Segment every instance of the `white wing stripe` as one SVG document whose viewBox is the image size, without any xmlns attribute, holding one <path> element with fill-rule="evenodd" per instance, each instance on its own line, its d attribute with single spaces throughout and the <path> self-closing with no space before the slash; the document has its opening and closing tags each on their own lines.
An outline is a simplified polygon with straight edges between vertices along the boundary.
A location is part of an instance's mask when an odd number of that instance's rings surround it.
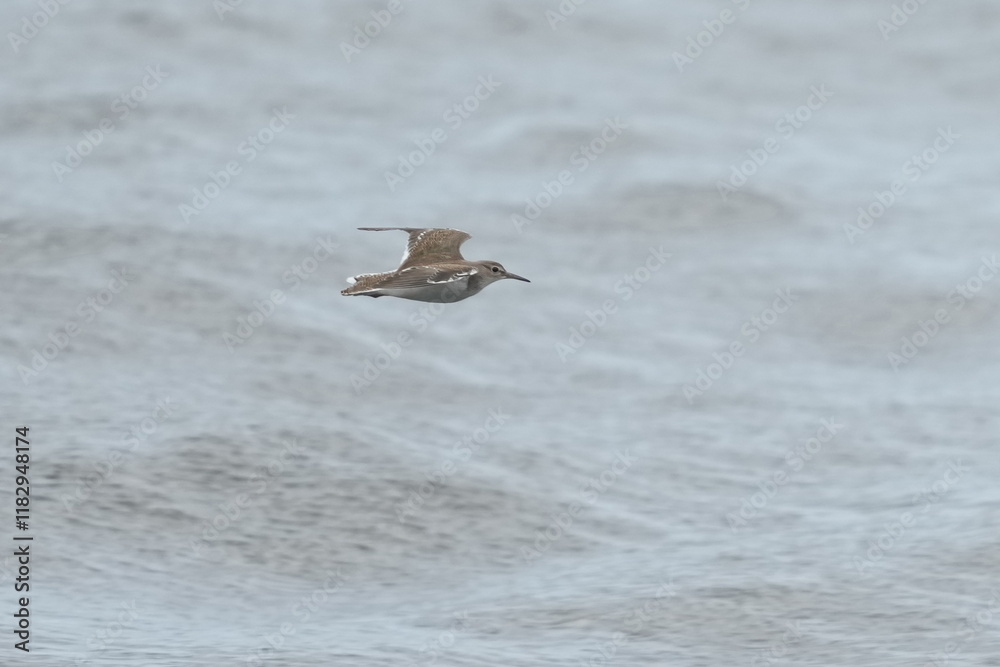
<svg viewBox="0 0 1000 667">
<path fill-rule="evenodd" d="M 460 280 L 471 276 L 477 273 L 477 269 L 471 269 L 467 271 L 455 273 L 445 280 L 434 280 L 428 277 L 427 282 L 431 284 L 443 284 Z"/>
</svg>

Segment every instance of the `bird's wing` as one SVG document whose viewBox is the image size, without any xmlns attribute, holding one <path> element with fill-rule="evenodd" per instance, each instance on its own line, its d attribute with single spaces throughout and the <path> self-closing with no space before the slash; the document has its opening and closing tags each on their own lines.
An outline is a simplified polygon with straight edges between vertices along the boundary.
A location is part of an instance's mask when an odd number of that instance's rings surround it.
<svg viewBox="0 0 1000 667">
<path fill-rule="evenodd" d="M 397 288 L 420 287 L 430 285 L 451 283 L 465 279 L 475 274 L 477 269 L 463 266 L 457 269 L 431 266 L 417 266 L 402 270 L 383 281 L 378 287 L 383 288 Z"/>
<path fill-rule="evenodd" d="M 430 264 L 464 259 L 460 252 L 460 246 L 471 237 L 468 233 L 460 230 L 441 228 L 372 228 L 358 228 L 367 231 L 375 231 L 398 230 L 407 232 L 409 236 L 407 247 L 402 258 L 399 270 Z"/>
</svg>

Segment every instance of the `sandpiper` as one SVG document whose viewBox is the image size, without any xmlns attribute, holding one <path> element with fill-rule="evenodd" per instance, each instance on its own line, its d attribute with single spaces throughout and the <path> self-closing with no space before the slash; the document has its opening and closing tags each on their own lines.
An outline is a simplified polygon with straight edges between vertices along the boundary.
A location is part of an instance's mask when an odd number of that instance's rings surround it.
<svg viewBox="0 0 1000 667">
<path fill-rule="evenodd" d="M 408 243 L 399 268 L 390 272 L 361 274 L 347 279 L 352 286 L 341 291 L 342 295 L 362 295 L 374 297 L 389 296 L 421 301 L 443 303 L 458 301 L 475 295 L 491 283 L 507 278 L 529 282 L 526 278 L 510 273 L 499 263 L 492 261 L 468 261 L 462 257 L 459 247 L 472 236 L 462 230 L 439 228 L 364 227 L 359 230 L 370 231 L 400 230 L 409 233 Z"/>
</svg>

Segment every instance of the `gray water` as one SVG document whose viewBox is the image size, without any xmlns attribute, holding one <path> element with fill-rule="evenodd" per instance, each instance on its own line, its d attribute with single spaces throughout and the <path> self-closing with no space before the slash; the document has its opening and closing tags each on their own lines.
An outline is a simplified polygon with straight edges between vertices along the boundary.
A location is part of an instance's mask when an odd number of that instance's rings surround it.
<svg viewBox="0 0 1000 667">
<path fill-rule="evenodd" d="M 894 19 L 892 2 L 562 2 L 490 2 L 378 2 L 115 3 L 73 0 L 28 39 L 6 36 L 0 52 L 2 355 L 3 438 L 31 427 L 31 654 L 13 649 L 13 548 L 2 547 L 3 665 L 849 665 L 1000 664 L 998 386 L 997 185 L 1000 8 L 988 1 L 910 3 Z M 503 282 L 464 302 L 438 307 L 402 300 L 341 297 L 346 276 L 394 268 L 405 236 L 354 230 L 372 226 L 453 226 L 471 232 L 466 257 L 497 260 L 532 283 Z M 21 1 L 0 6 L 2 32 L 19 34 L 41 5 Z M 13 451 L 2 455 L 2 505 L 13 514 Z M 341 46 L 378 18 L 365 48 Z"/>
</svg>

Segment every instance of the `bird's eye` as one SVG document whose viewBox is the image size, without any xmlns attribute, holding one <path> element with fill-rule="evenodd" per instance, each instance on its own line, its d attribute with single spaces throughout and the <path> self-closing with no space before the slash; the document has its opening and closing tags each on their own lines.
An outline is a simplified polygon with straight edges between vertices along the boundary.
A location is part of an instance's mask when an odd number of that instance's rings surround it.
<svg viewBox="0 0 1000 667">
<path fill-rule="evenodd" d="M 500 269 L 498 266 L 493 266 L 492 268 L 492 272 L 497 273 L 499 273 Z"/>
</svg>

